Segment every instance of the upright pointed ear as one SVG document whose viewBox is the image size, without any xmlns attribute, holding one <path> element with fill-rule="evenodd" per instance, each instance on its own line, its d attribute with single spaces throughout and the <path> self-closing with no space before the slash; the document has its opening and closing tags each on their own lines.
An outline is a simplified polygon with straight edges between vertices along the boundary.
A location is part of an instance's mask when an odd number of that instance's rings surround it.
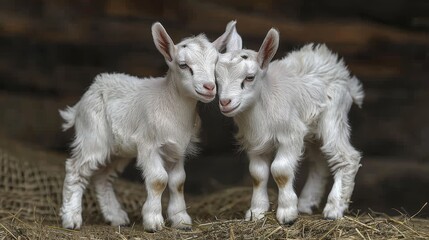
<svg viewBox="0 0 429 240">
<path fill-rule="evenodd" d="M 265 69 L 267 67 L 277 51 L 279 43 L 279 32 L 273 28 L 271 29 L 270 29 L 265 38 L 258 52 L 257 56 L 257 60 L 261 68 L 261 69 Z"/>
<path fill-rule="evenodd" d="M 218 51 L 221 52 L 226 48 L 226 51 L 229 52 L 237 50 L 242 49 L 242 41 L 241 37 L 236 30 L 236 21 L 234 20 L 235 21 L 231 21 L 227 24 L 225 32 L 217 39 L 213 42 L 213 44 Z"/>
<path fill-rule="evenodd" d="M 152 25 L 152 34 L 154 42 L 156 47 L 159 51 L 165 58 L 167 61 L 171 62 L 173 58 L 175 47 L 173 42 L 162 25 L 158 22 L 157 22 Z"/>
</svg>

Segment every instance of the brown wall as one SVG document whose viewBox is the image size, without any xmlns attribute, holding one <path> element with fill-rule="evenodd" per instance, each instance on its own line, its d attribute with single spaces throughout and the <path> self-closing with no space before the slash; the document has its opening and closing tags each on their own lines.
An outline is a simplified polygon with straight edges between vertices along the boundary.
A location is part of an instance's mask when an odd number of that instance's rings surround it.
<svg viewBox="0 0 429 240">
<path fill-rule="evenodd" d="M 309 0 L 271 0 L 267 1 L 249 0 L 228 1 L 224 0 L 207 1 L 199 0 L 176 1 L 172 0 L 145 1 L 131 0 L 78 0 L 74 1 L 58 0 L 6 0 L 0 2 L 0 135 L 56 150 L 65 151 L 73 133 L 62 133 L 57 109 L 73 104 L 91 83 L 94 76 L 101 72 L 124 72 L 142 77 L 162 75 L 166 69 L 162 56 L 155 50 L 150 33 L 151 23 L 161 21 L 175 42 L 190 35 L 205 32 L 210 39 L 214 39 L 222 33 L 227 22 L 233 19 L 238 19 L 237 29 L 243 38 L 245 47 L 257 49 L 268 29 L 275 26 L 281 32 L 280 48 L 275 58 L 279 58 L 308 42 L 324 42 L 329 48 L 343 56 L 351 71 L 363 81 L 367 97 L 362 110 L 355 107 L 351 109 L 352 140 L 355 146 L 364 153 L 363 166 L 358 176 L 354 207 L 364 209 L 371 208 L 386 210 L 403 207 L 412 212 L 429 200 L 429 190 L 423 189 L 429 185 L 429 113 L 427 105 L 429 100 L 429 20 L 427 16 L 429 5 L 428 1 L 382 0 L 371 1 Z M 245 155 L 236 152 L 232 135 L 234 128 L 231 120 L 220 115 L 215 103 L 200 106 L 203 123 L 203 154 L 188 164 L 188 191 L 196 193 L 209 192 L 217 188 L 237 184 L 249 184 Z M 297 187 L 301 187 L 305 172 L 304 167 Z"/>
</svg>

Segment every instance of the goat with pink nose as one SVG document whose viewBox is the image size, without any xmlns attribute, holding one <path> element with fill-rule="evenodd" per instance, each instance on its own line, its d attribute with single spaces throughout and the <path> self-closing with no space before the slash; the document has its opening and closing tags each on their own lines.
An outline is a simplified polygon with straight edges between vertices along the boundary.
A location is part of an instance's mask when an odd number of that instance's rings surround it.
<svg viewBox="0 0 429 240">
<path fill-rule="evenodd" d="M 313 209 L 319 207 L 330 171 L 333 175 L 334 183 L 323 211 L 325 218 L 332 219 L 341 218 L 348 207 L 354 186 L 355 176 L 360 166 L 361 154 L 349 143 L 350 129 L 347 115 L 353 103 L 361 106 L 364 96 L 360 81 L 350 74 L 342 60 L 324 45 L 306 45 L 301 49 L 290 53 L 282 59 L 271 62 L 278 48 L 279 34 L 277 30 L 271 28 L 258 51 L 242 49 L 241 36 L 234 30 L 227 52 L 221 55 L 216 67 L 220 110 L 226 117 L 232 117 L 239 129 L 236 138 L 247 153 L 250 161 L 249 170 L 253 180 L 253 194 L 250 207 L 245 216 L 247 220 L 261 219 L 269 209 L 269 202 L 267 187 L 270 171 L 278 187 L 278 204 L 276 215 L 279 222 L 285 224 L 295 221 L 299 212 L 311 214 Z M 309 173 L 307 181 L 298 199 L 293 187 L 296 170 L 305 148 L 311 157 Z M 320 158 L 323 154 L 327 161 Z"/>
</svg>

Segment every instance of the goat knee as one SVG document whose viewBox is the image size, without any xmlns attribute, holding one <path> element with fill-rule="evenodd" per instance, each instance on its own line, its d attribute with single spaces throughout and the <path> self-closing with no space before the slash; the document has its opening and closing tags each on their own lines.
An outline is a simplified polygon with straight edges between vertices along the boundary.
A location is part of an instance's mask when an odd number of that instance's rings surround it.
<svg viewBox="0 0 429 240">
<path fill-rule="evenodd" d="M 148 192 L 150 192 L 155 195 L 161 195 L 165 189 L 167 185 L 168 181 L 168 176 L 167 174 L 163 174 L 161 175 L 149 178 L 146 178 L 147 184 L 146 184 Z"/>
</svg>

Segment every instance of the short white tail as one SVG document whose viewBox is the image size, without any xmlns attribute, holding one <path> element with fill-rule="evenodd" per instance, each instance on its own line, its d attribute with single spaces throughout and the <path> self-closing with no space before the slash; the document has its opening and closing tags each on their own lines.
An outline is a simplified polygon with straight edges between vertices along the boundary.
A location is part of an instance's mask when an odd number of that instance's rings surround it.
<svg viewBox="0 0 429 240">
<path fill-rule="evenodd" d="M 350 93 L 353 99 L 353 102 L 359 106 L 359 108 L 361 108 L 363 103 L 363 100 L 365 95 L 363 89 L 362 83 L 357 78 L 353 76 L 350 80 L 349 83 Z"/>
<path fill-rule="evenodd" d="M 69 106 L 64 110 L 59 110 L 59 112 L 61 116 L 64 120 L 65 121 L 62 125 L 63 131 L 65 131 L 74 126 L 75 122 L 75 108 L 73 107 L 69 107 Z"/>
</svg>

